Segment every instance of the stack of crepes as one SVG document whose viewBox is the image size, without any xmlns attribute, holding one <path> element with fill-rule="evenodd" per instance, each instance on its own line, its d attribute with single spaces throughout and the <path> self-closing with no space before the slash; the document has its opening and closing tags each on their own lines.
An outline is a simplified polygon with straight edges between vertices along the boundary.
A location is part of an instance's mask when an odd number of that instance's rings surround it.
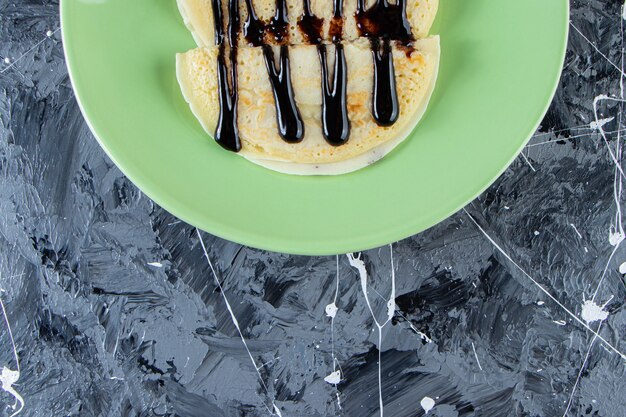
<svg viewBox="0 0 626 417">
<path fill-rule="evenodd" d="M 413 39 L 410 43 L 391 42 L 399 111 L 397 119 L 391 126 L 380 126 L 372 116 L 372 94 L 374 73 L 370 40 L 362 36 L 355 17 L 358 0 L 348 0 L 343 6 L 343 20 L 342 43 L 347 64 L 347 108 L 350 125 L 350 134 L 347 142 L 339 146 L 330 145 L 323 135 L 320 116 L 322 103 L 322 74 L 317 45 L 308 44 L 296 21 L 303 13 L 303 0 L 286 0 L 288 23 L 288 36 L 291 80 L 296 103 L 305 127 L 305 137 L 298 143 L 288 143 L 278 134 L 275 102 L 261 47 L 250 46 L 242 35 L 238 37 L 237 65 L 238 89 L 238 124 L 241 147 L 239 154 L 255 163 L 280 172 L 305 175 L 334 175 L 353 171 L 371 164 L 382 158 L 408 136 L 424 114 L 436 82 L 440 57 L 439 36 L 427 37 L 438 8 L 438 0 L 407 0 L 406 13 Z M 177 76 L 182 92 L 192 111 L 207 132 L 214 136 L 220 112 L 217 69 L 216 65 L 219 49 L 216 45 L 213 7 L 220 4 L 225 14 L 228 0 L 178 0 L 178 7 L 199 48 L 177 55 Z M 329 34 L 333 11 L 333 0 L 309 0 L 311 12 L 324 21 L 321 28 L 322 43 L 327 44 L 329 67 L 332 71 L 335 47 Z M 251 1 L 258 17 L 267 23 L 275 15 L 276 5 L 275 0 L 239 0 L 240 20 L 243 27 L 248 16 L 243 1 Z M 377 0 L 368 0 L 363 3 L 371 8 Z"/>
</svg>

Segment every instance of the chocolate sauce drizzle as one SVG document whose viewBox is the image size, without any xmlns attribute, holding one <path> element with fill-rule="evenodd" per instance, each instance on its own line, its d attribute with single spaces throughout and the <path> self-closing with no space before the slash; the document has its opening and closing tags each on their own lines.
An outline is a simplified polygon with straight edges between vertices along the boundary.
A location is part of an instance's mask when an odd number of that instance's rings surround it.
<svg viewBox="0 0 626 417">
<path fill-rule="evenodd" d="M 220 108 L 215 134 L 215 141 L 225 149 L 239 153 L 241 149 L 237 120 L 238 116 L 238 88 L 237 65 L 237 40 L 239 29 L 239 17 L 238 10 L 239 0 L 229 0 L 229 15 L 228 34 L 230 74 L 230 86 L 228 78 L 229 72 L 225 60 L 226 49 L 224 43 L 221 8 L 218 0 L 212 0 L 215 22 L 215 42 L 219 49 L 217 60 L 218 93 Z"/>
<path fill-rule="evenodd" d="M 380 126 L 390 126 L 398 119 L 399 111 L 392 52 L 390 41 L 395 41 L 408 50 L 412 48 L 413 35 L 406 14 L 406 0 L 398 0 L 398 4 L 391 4 L 386 0 L 378 0 L 370 9 L 365 9 L 365 0 L 358 0 L 357 11 L 355 15 L 359 35 L 370 39 L 374 70 L 374 80 L 372 100 L 372 115 Z M 256 15 L 252 0 L 245 0 L 247 16 L 243 26 L 243 36 L 250 46 L 261 47 L 275 102 L 279 134 L 288 143 L 299 143 L 304 137 L 304 124 L 295 100 L 290 71 L 289 48 L 289 24 L 286 0 L 276 0 L 276 12 L 269 22 L 265 22 Z M 317 46 L 321 69 L 322 99 L 321 118 L 323 135 L 329 144 L 336 146 L 347 143 L 350 133 L 350 124 L 347 108 L 347 66 L 343 44 L 343 0 L 333 0 L 333 14 L 329 26 L 329 36 L 334 46 L 335 57 L 332 80 L 330 80 L 327 59 L 327 47 L 323 42 L 323 19 L 315 16 L 311 9 L 310 0 L 303 0 L 303 14 L 298 17 L 297 25 L 306 43 Z M 220 112 L 215 134 L 216 141 L 224 148 L 236 152 L 241 149 L 237 120 L 238 110 L 237 45 L 240 28 L 239 0 L 228 0 L 228 23 L 227 46 L 224 40 L 224 25 L 220 0 L 212 0 L 215 34 L 215 43 L 219 48 L 217 66 Z M 279 45 L 280 51 L 278 63 L 270 43 Z M 227 47 L 230 70 L 226 64 Z"/>
<path fill-rule="evenodd" d="M 373 6 L 365 10 L 365 0 L 358 0 L 357 11 L 355 16 L 360 36 L 368 37 L 370 41 L 374 70 L 374 79 L 372 105 L 372 115 L 380 126 L 389 126 L 395 123 L 399 115 L 399 106 L 396 88 L 393 57 L 389 40 L 395 40 L 407 45 L 414 40 L 406 13 L 406 0 L 398 0 L 398 4 L 391 4 L 386 0 L 377 0 Z M 382 47 L 379 43 L 382 38 Z"/>
<path fill-rule="evenodd" d="M 252 4 L 252 0 L 245 0 L 246 7 L 247 13 L 247 17 L 246 21 L 244 25 L 244 37 L 248 43 L 252 46 L 257 47 L 262 45 L 264 41 L 265 31 L 265 24 L 262 20 L 257 17 L 256 13 Z"/>
<path fill-rule="evenodd" d="M 276 44 L 281 45 L 287 45 L 289 40 L 289 27 L 287 7 L 286 0 L 276 0 L 276 11 L 274 17 L 270 21 L 266 28 L 268 32 L 273 38 Z"/>
<path fill-rule="evenodd" d="M 343 0 L 334 0 L 333 7 L 333 16 L 330 23 L 329 31 L 329 35 L 333 43 L 339 42 L 342 40 L 344 19 L 343 16 Z"/>
<path fill-rule="evenodd" d="M 274 58 L 274 53 L 272 47 L 268 45 L 262 45 L 265 62 L 273 92 L 276 109 L 278 127 L 280 136 L 288 143 L 298 143 L 303 139 L 305 130 L 303 122 L 295 101 L 290 72 L 290 65 L 288 49 L 287 45 L 280 46 L 279 67 L 277 70 Z"/>
<path fill-rule="evenodd" d="M 321 79 L 322 85 L 322 129 L 323 135 L 327 142 L 335 147 L 346 143 L 349 138 L 350 132 L 350 123 L 347 110 L 347 66 L 342 43 L 337 42 L 335 45 L 335 58 L 332 90 L 329 84 L 326 54 L 326 45 L 318 45 L 318 53 L 320 61 L 322 73 Z"/>
<path fill-rule="evenodd" d="M 406 13 L 406 0 L 398 0 L 398 4 L 392 4 L 387 0 L 377 0 L 371 8 L 365 10 L 365 0 L 358 0 L 357 9 L 355 17 L 360 36 L 364 36 L 370 38 L 375 37 L 406 42 L 414 40 Z"/>
<path fill-rule="evenodd" d="M 289 53 L 287 45 L 289 40 L 289 30 L 286 0 L 276 0 L 276 12 L 268 24 L 257 16 L 251 0 L 245 0 L 247 16 L 244 26 L 244 37 L 250 46 L 262 47 L 265 65 L 267 70 L 275 102 L 278 128 L 280 136 L 288 143 L 298 143 L 303 139 L 305 130 L 303 121 L 296 104 L 291 79 Z M 277 69 L 272 47 L 265 42 L 266 36 L 270 36 L 274 43 L 281 45 Z"/>
<path fill-rule="evenodd" d="M 374 118 L 380 126 L 391 126 L 397 121 L 399 114 L 399 107 L 395 79 L 393 60 L 389 39 L 383 39 L 381 47 L 379 38 L 371 38 L 370 42 L 371 44 L 374 66 L 374 78 L 372 108 L 372 114 Z"/>
<path fill-rule="evenodd" d="M 303 14 L 298 19 L 297 24 L 300 31 L 301 32 L 306 43 L 313 45 L 319 45 L 322 41 L 322 35 L 323 19 L 316 16 L 312 13 L 310 6 L 310 0 L 303 0 Z"/>
<path fill-rule="evenodd" d="M 343 47 L 341 43 L 343 28 L 343 0 L 335 0 L 333 7 L 333 17 L 330 24 L 330 32 L 335 50 L 334 70 L 332 84 L 329 78 L 326 51 L 326 45 L 318 44 L 318 53 L 321 69 L 322 97 L 322 112 L 321 116 L 323 136 L 330 145 L 337 146 L 347 143 L 350 133 L 350 123 L 347 108 L 347 64 Z M 310 0 L 305 0 L 306 4 Z"/>
</svg>

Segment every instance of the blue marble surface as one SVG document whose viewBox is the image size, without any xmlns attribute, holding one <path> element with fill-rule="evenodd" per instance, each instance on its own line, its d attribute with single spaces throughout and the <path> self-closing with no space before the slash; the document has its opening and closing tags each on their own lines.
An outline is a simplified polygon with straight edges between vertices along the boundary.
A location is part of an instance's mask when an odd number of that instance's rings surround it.
<svg viewBox="0 0 626 417">
<path fill-rule="evenodd" d="M 194 230 L 157 206 L 128 181 L 98 147 L 78 109 L 66 71 L 59 28 L 58 0 L 0 0 L 0 297 L 4 321 L 0 319 L 0 414 L 30 416 L 382 416 L 399 416 L 560 416 L 626 416 L 625 300 L 626 246 L 623 242 L 623 180 L 624 17 L 622 0 L 572 0 L 570 39 L 562 82 L 544 122 L 522 155 L 491 188 L 463 210 L 432 229 L 401 242 L 352 257 L 298 257 L 247 248 Z"/>
</svg>

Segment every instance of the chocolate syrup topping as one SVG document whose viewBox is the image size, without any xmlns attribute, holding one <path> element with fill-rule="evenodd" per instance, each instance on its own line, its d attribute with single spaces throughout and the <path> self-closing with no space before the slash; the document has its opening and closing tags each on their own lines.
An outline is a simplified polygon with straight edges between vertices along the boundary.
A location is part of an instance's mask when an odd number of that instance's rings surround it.
<svg viewBox="0 0 626 417">
<path fill-rule="evenodd" d="M 322 73 L 321 79 L 322 83 L 322 96 L 323 100 L 322 109 L 322 126 L 323 134 L 328 143 L 335 146 L 341 145 L 347 142 L 350 132 L 350 123 L 347 110 L 347 66 L 342 43 L 335 43 L 335 57 L 332 87 L 328 85 L 330 81 L 328 74 L 326 52 L 326 45 L 318 45 L 318 51 Z"/>
<path fill-rule="evenodd" d="M 252 46 L 258 47 L 262 45 L 264 40 L 265 30 L 265 24 L 262 20 L 258 18 L 255 12 L 254 8 L 252 4 L 252 0 L 245 0 L 247 13 L 247 17 L 244 26 L 244 36 L 247 42 Z"/>
<path fill-rule="evenodd" d="M 344 19 L 340 16 L 333 16 L 330 22 L 329 31 L 329 35 L 333 43 L 338 42 L 342 40 Z"/>
<path fill-rule="evenodd" d="M 221 0 L 212 0 L 212 4 L 213 16 L 215 45 L 221 45 L 223 42 L 223 22 L 222 15 Z"/>
<path fill-rule="evenodd" d="M 406 42 L 414 40 L 406 13 L 406 0 L 398 0 L 398 4 L 392 4 L 385 0 L 377 0 L 375 4 L 369 9 L 365 10 L 365 0 L 357 0 L 357 11 L 355 16 L 360 36 L 371 37 L 375 37 Z"/>
<path fill-rule="evenodd" d="M 280 46 L 279 68 L 277 70 L 274 59 L 274 53 L 272 47 L 264 44 L 263 49 L 264 59 L 272 87 L 276 109 L 278 127 L 280 136 L 286 141 L 290 143 L 296 143 L 301 141 L 304 136 L 304 124 L 295 102 L 290 73 L 290 65 L 288 47 L 285 45 Z"/>
<path fill-rule="evenodd" d="M 374 82 L 372 96 L 372 115 L 380 126 L 390 126 L 397 120 L 399 113 L 392 52 L 389 41 L 396 41 L 407 49 L 407 57 L 412 49 L 413 36 L 406 13 L 406 0 L 398 0 L 398 4 L 391 4 L 386 0 L 379 0 L 369 9 L 365 10 L 365 0 L 358 0 L 355 17 L 359 34 L 370 39 L 374 70 Z M 243 34 L 248 44 L 254 47 L 261 47 L 275 102 L 278 130 L 281 137 L 289 143 L 301 142 L 306 129 L 295 101 L 290 72 L 288 11 L 286 0 L 276 0 L 276 12 L 267 24 L 256 15 L 252 0 L 245 0 L 247 16 L 243 26 Z M 350 134 L 350 124 L 347 108 L 347 63 L 342 43 L 344 18 L 343 13 L 343 0 L 333 0 L 333 14 L 329 27 L 329 36 L 334 45 L 335 55 L 332 81 L 330 77 L 327 60 L 327 46 L 323 44 L 323 19 L 315 16 L 311 9 L 310 0 L 303 0 L 303 14 L 298 18 L 297 25 L 306 43 L 317 46 L 321 69 L 322 99 L 321 118 L 323 135 L 329 144 L 336 146 L 346 143 Z M 228 21 L 227 46 L 224 41 L 224 25 L 220 0 L 212 0 L 214 23 L 215 43 L 219 48 L 217 66 L 220 112 L 215 134 L 216 141 L 224 148 L 236 152 L 242 149 L 237 124 L 238 106 L 237 53 L 238 38 L 240 31 L 239 0 L 228 0 Z M 266 41 L 280 45 L 280 56 L 276 64 L 273 49 Z"/>
<path fill-rule="evenodd" d="M 239 4 L 239 0 L 228 0 L 228 10 L 229 14 L 228 29 L 228 38 L 229 44 L 231 48 L 236 50 L 238 43 L 238 38 L 240 30 Z"/>
<path fill-rule="evenodd" d="M 333 43 L 341 41 L 343 36 L 343 26 L 344 22 L 343 11 L 343 0 L 334 0 L 333 7 L 333 16 L 330 22 L 329 31 L 329 35 Z"/>
<path fill-rule="evenodd" d="M 217 126 L 216 125 L 215 138 L 216 142 L 226 149 L 231 151 L 238 152 L 241 148 L 237 120 L 238 112 L 237 105 L 238 97 L 236 89 L 237 85 L 236 81 L 233 83 L 233 88 L 231 92 L 228 83 L 228 72 L 225 61 L 224 44 L 220 45 L 217 64 L 218 90 L 220 109 Z M 235 75 L 234 72 L 231 66 L 231 76 Z M 236 80 L 236 76 L 232 79 Z"/>
<path fill-rule="evenodd" d="M 342 18 L 343 14 L 343 0 L 334 0 L 333 3 L 333 17 Z"/>
<path fill-rule="evenodd" d="M 319 18 L 312 13 L 310 6 L 310 0 L 303 0 L 303 14 L 298 19 L 297 23 L 299 29 L 303 36 L 306 43 L 316 45 L 320 44 L 322 41 L 322 35 L 323 19 Z"/>
<path fill-rule="evenodd" d="M 374 118 L 380 126 L 389 126 L 393 124 L 397 121 L 399 114 L 399 107 L 396 87 L 392 53 L 389 39 L 383 39 L 381 49 L 380 42 L 377 38 L 371 38 L 371 42 L 374 67 L 374 80 L 372 104 L 372 114 Z"/>
<path fill-rule="evenodd" d="M 370 38 L 374 70 L 374 81 L 372 103 L 372 114 L 377 123 L 381 126 L 389 126 L 396 122 L 399 115 L 399 107 L 395 79 L 395 74 L 392 51 L 390 45 L 390 40 L 398 41 L 402 44 L 407 45 L 414 40 L 406 13 L 406 0 L 398 0 L 398 4 L 392 4 L 385 0 L 379 0 L 369 9 L 365 10 L 365 0 L 358 0 L 356 16 L 357 26 L 360 35 Z M 382 39 L 382 49 L 380 45 L 380 39 Z"/>
<path fill-rule="evenodd" d="M 215 134 L 215 141 L 226 149 L 235 152 L 240 152 L 241 146 L 237 122 L 238 112 L 237 52 L 237 41 L 239 30 L 238 0 L 229 0 L 229 17 L 228 32 L 230 75 L 230 86 L 228 77 L 229 73 L 225 60 L 226 50 L 224 43 L 221 8 L 217 0 L 212 1 L 216 23 L 215 28 L 215 41 L 219 48 L 217 61 L 218 92 L 220 108 Z"/>
<path fill-rule="evenodd" d="M 289 24 L 287 16 L 287 7 L 286 0 L 276 0 L 276 12 L 274 16 L 266 27 L 267 32 L 270 34 L 275 42 L 280 45 L 287 45 L 289 41 Z"/>
</svg>

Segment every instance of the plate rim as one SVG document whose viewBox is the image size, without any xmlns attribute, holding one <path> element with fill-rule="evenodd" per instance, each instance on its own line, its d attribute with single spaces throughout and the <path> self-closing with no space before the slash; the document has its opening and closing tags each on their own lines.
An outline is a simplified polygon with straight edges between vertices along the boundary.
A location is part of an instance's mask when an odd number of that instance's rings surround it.
<svg viewBox="0 0 626 417">
<path fill-rule="evenodd" d="M 389 228 L 370 237 L 367 244 L 350 241 L 333 242 L 340 251 L 331 250 L 318 242 L 312 243 L 304 240 L 294 241 L 282 238 L 269 239 L 256 233 L 249 233 L 217 221 L 212 221 L 206 217 L 202 219 L 184 210 L 152 190 L 133 174 L 129 174 L 130 169 L 121 164 L 98 133 L 89 116 L 80 94 L 76 87 L 76 76 L 72 61 L 72 55 L 68 49 L 67 35 L 65 27 L 70 0 L 61 0 L 59 5 L 61 36 L 65 62 L 75 99 L 85 122 L 99 145 L 120 171 L 144 194 L 168 212 L 191 226 L 223 239 L 253 248 L 280 253 L 309 256 L 326 256 L 368 250 L 397 242 L 423 232 L 446 220 L 465 207 L 496 182 L 517 158 L 531 139 L 547 113 L 559 86 L 564 67 L 570 33 L 569 20 L 571 5 L 569 0 L 562 0 L 565 15 L 563 32 L 564 34 L 559 53 L 560 68 L 554 74 L 549 97 L 532 129 L 526 134 L 518 149 L 497 173 L 468 197 L 460 199 L 460 203 L 445 211 L 443 215 L 433 216 L 422 222 L 422 226 L 416 227 L 404 226 L 400 228 Z"/>
</svg>

